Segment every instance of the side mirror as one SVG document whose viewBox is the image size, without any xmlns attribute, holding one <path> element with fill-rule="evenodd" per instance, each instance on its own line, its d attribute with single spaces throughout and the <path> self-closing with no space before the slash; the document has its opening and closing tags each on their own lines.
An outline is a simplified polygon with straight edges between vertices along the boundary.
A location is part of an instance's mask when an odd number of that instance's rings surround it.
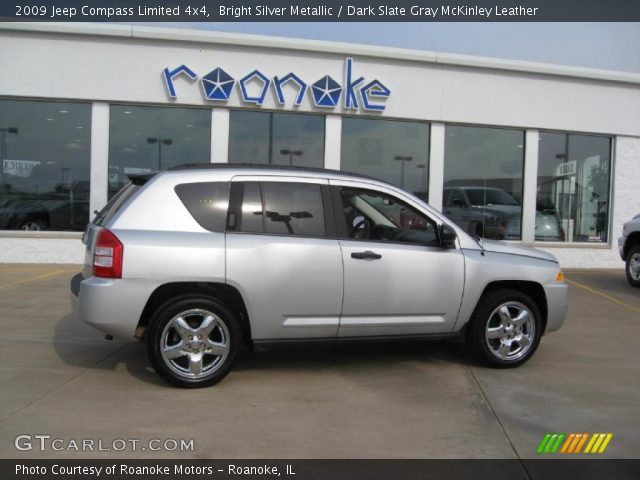
<svg viewBox="0 0 640 480">
<path fill-rule="evenodd" d="M 449 249 L 456 247 L 456 241 L 457 235 L 454 229 L 450 226 L 446 224 L 441 224 L 439 228 L 439 237 L 441 247 Z"/>
</svg>

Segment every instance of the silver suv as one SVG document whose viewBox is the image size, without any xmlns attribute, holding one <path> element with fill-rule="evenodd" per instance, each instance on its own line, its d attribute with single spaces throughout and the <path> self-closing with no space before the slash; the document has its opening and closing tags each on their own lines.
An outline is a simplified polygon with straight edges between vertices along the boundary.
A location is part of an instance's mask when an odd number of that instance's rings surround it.
<svg viewBox="0 0 640 480">
<path fill-rule="evenodd" d="M 150 361 L 161 376 L 175 385 L 191 387 L 213 384 L 229 373 L 241 347 L 276 343 L 327 340 L 465 338 L 472 354 L 481 362 L 492 367 L 514 367 L 531 358 L 543 334 L 561 328 L 567 310 L 567 288 L 556 258 L 542 251 L 489 240 L 480 242 L 416 197 L 385 182 L 331 170 L 225 164 L 221 165 L 188 165 L 160 173 L 134 176 L 97 216 L 85 232 L 86 256 L 84 271 L 72 280 L 71 289 L 80 318 L 110 336 L 146 341 Z"/>
</svg>

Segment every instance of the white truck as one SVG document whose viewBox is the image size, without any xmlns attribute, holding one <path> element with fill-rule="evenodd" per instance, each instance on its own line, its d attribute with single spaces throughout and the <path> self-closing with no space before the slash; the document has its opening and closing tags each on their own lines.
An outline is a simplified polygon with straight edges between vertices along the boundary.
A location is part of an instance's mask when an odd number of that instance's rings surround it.
<svg viewBox="0 0 640 480">
<path fill-rule="evenodd" d="M 626 267 L 625 269 L 627 278 L 630 284 L 635 287 L 640 288 L 640 213 L 623 225 L 622 235 L 618 240 L 619 251 L 622 260 L 626 262 Z"/>
</svg>

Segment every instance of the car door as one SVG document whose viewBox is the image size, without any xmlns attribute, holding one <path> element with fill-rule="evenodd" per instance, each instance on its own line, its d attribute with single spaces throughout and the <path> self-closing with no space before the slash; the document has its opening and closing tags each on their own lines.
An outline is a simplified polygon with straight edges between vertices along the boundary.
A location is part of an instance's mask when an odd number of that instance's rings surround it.
<svg viewBox="0 0 640 480">
<path fill-rule="evenodd" d="M 393 335 L 413 335 L 450 332 L 455 324 L 460 306 L 464 285 L 464 256 L 459 248 L 447 249 L 441 247 L 438 240 L 437 224 L 408 197 L 400 198 L 391 190 L 373 190 L 365 184 L 332 180 L 334 204 L 336 208 L 337 225 L 344 265 L 344 297 L 338 337 Z"/>
<path fill-rule="evenodd" d="M 336 337 L 338 328 L 343 296 L 343 273 L 341 251 L 336 235 L 327 180 L 276 176 L 247 177 L 240 176 L 233 178 L 226 239 L 226 281 L 239 290 L 246 303 L 254 340 Z"/>
</svg>

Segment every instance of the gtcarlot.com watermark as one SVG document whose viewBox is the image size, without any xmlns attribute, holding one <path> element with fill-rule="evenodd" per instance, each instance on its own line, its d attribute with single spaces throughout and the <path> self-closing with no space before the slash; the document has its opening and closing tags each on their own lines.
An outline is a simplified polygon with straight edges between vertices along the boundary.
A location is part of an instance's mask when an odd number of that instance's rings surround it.
<svg viewBox="0 0 640 480">
<path fill-rule="evenodd" d="M 86 438 L 77 439 L 73 438 L 61 438 L 48 434 L 22 434 L 15 437 L 14 442 L 15 448 L 20 451 L 35 451 L 94 452 L 149 451 L 172 452 L 194 451 L 194 439 L 177 439 L 169 438 L 163 439 L 117 438 L 109 440 Z"/>
</svg>

